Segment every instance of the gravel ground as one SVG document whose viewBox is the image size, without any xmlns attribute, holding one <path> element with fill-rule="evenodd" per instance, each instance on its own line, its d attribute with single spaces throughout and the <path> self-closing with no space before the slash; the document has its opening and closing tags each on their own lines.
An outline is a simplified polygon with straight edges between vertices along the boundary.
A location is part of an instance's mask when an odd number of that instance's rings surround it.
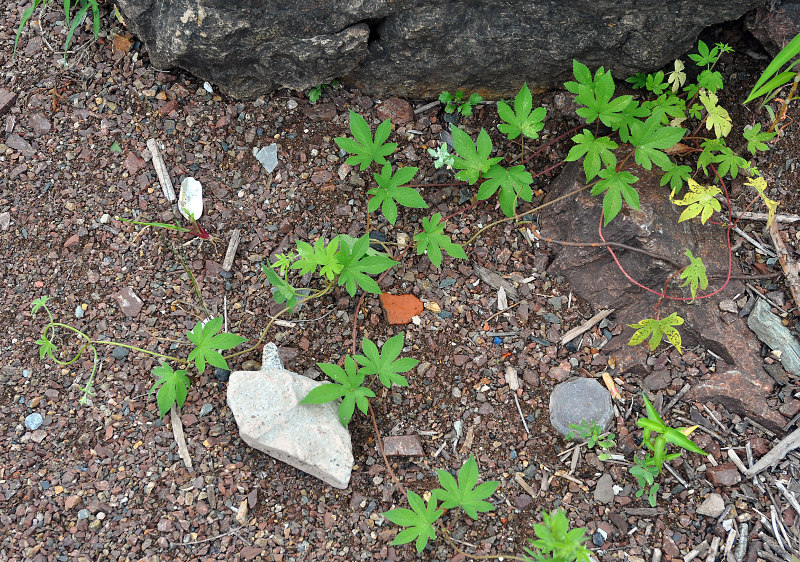
<svg viewBox="0 0 800 562">
<path fill-rule="evenodd" d="M 16 103 L 2 119 L 4 145 L 0 144 L 0 213 L 8 213 L 10 224 L 0 232 L 3 325 L 0 442 L 0 558 L 15 560 L 462 560 L 441 537 L 418 557 L 410 546 L 389 546 L 397 530 L 380 512 L 405 504 L 383 464 L 369 418 L 357 415 L 350 425 L 356 463 L 348 490 L 337 490 L 243 445 L 225 401 L 225 385 L 210 367 L 194 380 L 181 416 L 194 469 L 184 468 L 170 426 L 162 421 L 150 395 L 152 358 L 102 346 L 102 366 L 91 405 L 78 404 L 92 364 L 84 359 L 62 369 L 37 357 L 42 317 L 29 314 L 33 299 L 49 294 L 54 315 L 92 335 L 165 352 L 176 335 L 195 325 L 201 309 L 178 255 L 184 255 L 211 314 L 227 313 L 230 330 L 255 340 L 276 310 L 259 266 L 294 241 L 365 232 L 366 174 L 350 169 L 332 138 L 346 134 L 349 108 L 376 120 L 382 101 L 348 89 L 329 90 L 315 106 L 300 94 L 284 91 L 246 104 L 209 92 L 194 78 L 153 69 L 140 43 L 111 39 L 125 30 L 105 13 L 103 38 L 93 44 L 86 29 L 77 34 L 67 68 L 62 63 L 63 25 L 56 6 L 23 34 L 16 59 L 10 49 L 25 2 L 0 7 L 0 86 L 17 94 Z M 635 497 L 635 483 L 623 464 L 601 463 L 594 452 L 568 444 L 549 427 L 548 398 L 554 384 L 568 373 L 597 377 L 612 360 L 601 352 L 607 333 L 595 328 L 574 348 L 549 344 L 590 316 L 590 306 L 573 297 L 563 280 L 543 273 L 548 253 L 531 246 L 511 222 L 491 228 L 468 248 L 469 261 L 445 260 L 441 272 L 419 257 L 405 261 L 382 281 L 384 291 L 416 294 L 428 307 L 405 331 L 410 354 L 421 361 L 407 389 L 382 393 L 374 407 L 382 436 L 418 435 L 426 457 L 391 457 L 392 470 L 407 488 L 421 492 L 436 486 L 436 469 L 456 469 L 473 453 L 484 479 L 499 480 L 494 511 L 476 522 L 448 514 L 444 521 L 458 547 L 470 552 L 521 555 L 542 509 L 566 508 L 573 525 L 588 527 L 597 559 L 677 560 L 719 537 L 722 550 L 729 535 L 724 518 L 749 525 L 749 561 L 769 542 L 758 516 L 774 504 L 797 548 L 797 515 L 773 487 L 724 479 L 727 447 L 750 448 L 757 459 L 781 437 L 768 434 L 720 406 L 677 401 L 666 420 L 676 426 L 694 419 L 704 430 L 697 439 L 711 457 L 688 456 L 673 463 L 677 476 L 664 474 L 656 508 Z M 412 235 L 420 217 L 466 209 L 451 220 L 448 233 L 462 244 L 481 227 L 503 216 L 493 204 L 469 205 L 469 197 L 446 170 L 435 170 L 425 148 L 438 145 L 443 126 L 441 107 L 431 107 L 395 129 L 396 163 L 420 167 L 419 183 L 446 184 L 420 188 L 431 210 L 403 212 L 394 229 L 382 220 L 371 226 L 393 242 L 399 232 Z M 287 319 L 303 321 L 293 328 L 275 327 L 268 336 L 285 350 L 287 368 L 308 373 L 317 361 L 338 362 L 350 348 L 353 316 L 358 313 L 360 333 L 381 341 L 399 331 L 385 324 L 378 299 L 368 296 L 359 312 L 354 299 L 338 289 Z M 127 224 L 117 219 L 171 220 L 172 212 L 162 195 L 145 145 L 149 138 L 159 139 L 174 182 L 191 175 L 203 183 L 207 201 L 201 224 L 218 240 L 201 242 Z M 668 403 L 682 387 L 714 368 L 713 360 L 701 348 L 682 355 L 665 350 L 652 358 L 653 365 L 672 365 L 665 381 L 614 372 L 626 401 L 618 419 L 618 451 L 632 458 L 642 387 Z M 761 164 L 785 213 L 798 211 L 796 122 Z M 734 25 L 714 31 L 738 49 L 721 64 L 731 100 L 742 100 L 765 63 L 744 53 L 759 49 Z M 514 283 L 524 303 L 497 316 L 497 294 L 474 271 L 478 264 Z M 551 109 L 543 138 L 552 138 L 575 125 L 562 93 L 550 92 L 536 99 Z M 269 175 L 252 156 L 252 149 L 277 142 L 279 166 Z M 221 269 L 227 238 L 236 227 L 243 235 L 232 272 Z M 127 315 L 113 295 L 129 286 L 144 303 L 139 314 Z M 531 434 L 527 434 L 504 376 L 509 365 L 520 373 L 519 402 Z M 463 126 L 494 130 L 494 106 L 485 104 Z M 567 148 L 561 144 L 536 158 L 530 168 L 543 169 L 562 159 Z M 698 514 L 698 507 L 716 493 L 728 509 L 716 517 Z M 787 379 L 772 398 L 775 406 L 792 402 L 797 383 Z M 618 488 L 608 504 L 598 492 L 598 482 L 605 473 Z M 737 255 L 748 272 L 762 259 L 745 245 Z M 754 117 L 733 101 L 726 103 L 739 126 Z M 23 420 L 34 412 L 43 416 L 41 428 L 27 430 Z M 784 284 L 763 287 L 784 294 L 787 310 L 793 301 Z M 797 467 L 781 469 L 796 488 Z M 552 173 L 537 179 L 536 188 L 546 191 Z M 235 369 L 260 353 L 236 358 Z M 792 244 L 797 239 L 794 227 L 784 226 Z M 785 410 L 788 430 L 795 412 Z"/>
</svg>

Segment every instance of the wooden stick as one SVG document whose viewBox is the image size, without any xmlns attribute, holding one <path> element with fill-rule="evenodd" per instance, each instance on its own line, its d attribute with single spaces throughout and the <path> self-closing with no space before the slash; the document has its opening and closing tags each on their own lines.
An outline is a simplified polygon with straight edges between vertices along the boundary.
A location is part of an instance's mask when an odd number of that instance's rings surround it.
<svg viewBox="0 0 800 562">
<path fill-rule="evenodd" d="M 768 230 L 774 246 L 777 252 L 779 261 L 784 272 L 786 280 L 790 287 L 792 295 L 796 305 L 800 306 L 800 277 L 797 276 L 800 274 L 800 266 L 790 258 L 789 253 L 778 230 L 777 223 L 773 221 L 769 226 Z"/>
<path fill-rule="evenodd" d="M 756 221 L 767 221 L 769 217 L 768 213 L 745 212 L 733 211 L 732 214 L 737 218 Z M 780 223 L 792 223 L 800 221 L 800 216 L 796 215 L 792 215 L 776 214 L 774 217 L 774 221 Z"/>
<path fill-rule="evenodd" d="M 568 331 L 561 339 L 560 344 L 564 345 L 578 336 L 581 335 L 589 330 L 612 313 L 616 309 L 607 309 L 596 314 L 582 325 Z"/>
<path fill-rule="evenodd" d="M 231 234 L 230 240 L 228 246 L 222 265 L 223 270 L 230 271 L 241 238 L 241 233 L 240 229 L 235 229 Z"/>
<path fill-rule="evenodd" d="M 800 429 L 798 429 L 783 439 L 772 449 L 767 453 L 752 467 L 746 470 L 745 474 L 748 478 L 752 477 L 776 463 L 785 457 L 790 452 L 800 446 Z"/>
<path fill-rule="evenodd" d="M 193 469 L 192 461 L 186 445 L 182 424 L 176 403 L 173 403 L 171 409 L 171 423 L 175 440 L 178 446 L 179 454 L 188 469 Z"/>
<path fill-rule="evenodd" d="M 159 150 L 157 141 L 154 139 L 149 139 L 146 143 L 152 157 L 152 161 L 164 195 L 170 203 L 174 203 L 176 199 L 175 191 L 166 166 Z"/>
</svg>

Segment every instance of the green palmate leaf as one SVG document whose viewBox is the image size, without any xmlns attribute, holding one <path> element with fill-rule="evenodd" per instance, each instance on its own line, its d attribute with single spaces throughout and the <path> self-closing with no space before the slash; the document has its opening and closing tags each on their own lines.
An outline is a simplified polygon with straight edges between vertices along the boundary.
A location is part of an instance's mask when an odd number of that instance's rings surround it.
<svg viewBox="0 0 800 562">
<path fill-rule="evenodd" d="M 712 163 L 717 153 L 722 151 L 726 148 L 725 139 L 723 138 L 715 138 L 713 139 L 707 139 L 701 143 L 703 147 L 703 151 L 698 157 L 698 169 L 702 168 L 705 174 L 708 175 L 707 166 Z"/>
<path fill-rule="evenodd" d="M 731 178 L 735 179 L 737 176 L 740 168 L 747 168 L 749 165 L 748 161 L 734 153 L 728 146 L 721 147 L 721 151 L 712 158 L 712 162 L 718 164 L 717 168 L 717 172 L 720 177 L 724 177 L 726 174 L 730 174 Z"/>
<path fill-rule="evenodd" d="M 355 140 L 345 137 L 340 137 L 333 139 L 340 148 L 352 154 L 345 162 L 353 166 L 360 165 L 363 171 L 373 162 L 380 164 L 386 163 L 386 157 L 394 152 L 397 147 L 397 143 L 385 143 L 391 132 L 391 124 L 388 119 L 382 122 L 378 127 L 373 138 L 370 128 L 365 119 L 350 109 L 350 130 Z"/>
<path fill-rule="evenodd" d="M 670 162 L 670 166 L 666 169 L 660 181 L 660 185 L 665 185 L 669 182 L 672 194 L 677 194 L 682 187 L 684 182 L 688 180 L 691 176 L 691 167 L 684 165 L 679 165 L 671 161 Z"/>
<path fill-rule="evenodd" d="M 532 198 L 531 184 L 533 179 L 530 173 L 525 170 L 524 166 L 520 165 L 507 169 L 497 164 L 493 164 L 485 175 L 486 179 L 481 185 L 477 194 L 477 200 L 483 200 L 488 199 L 500 188 L 499 199 L 501 209 L 507 217 L 512 217 L 515 213 L 517 198 L 530 202 Z"/>
<path fill-rule="evenodd" d="M 477 182 L 481 175 L 486 173 L 492 165 L 503 159 L 498 157 L 488 158 L 492 151 L 492 142 L 487 132 L 481 128 L 475 145 L 469 135 L 453 125 L 452 132 L 454 149 L 458 155 L 454 159 L 453 168 L 460 170 L 455 177 L 472 185 Z"/>
<path fill-rule="evenodd" d="M 472 115 L 473 111 L 473 107 L 475 106 L 483 100 L 482 96 L 476 93 L 472 93 L 469 97 L 464 103 L 459 106 L 458 110 L 463 116 L 468 117 Z"/>
<path fill-rule="evenodd" d="M 648 74 L 645 83 L 645 88 L 650 91 L 658 95 L 662 94 L 669 86 L 669 83 L 664 82 L 664 71 L 659 71 L 653 74 Z"/>
<path fill-rule="evenodd" d="M 151 394 L 157 390 L 157 403 L 161 418 L 170 410 L 173 404 L 177 404 L 178 408 L 181 408 L 185 402 L 190 385 L 190 381 L 185 370 L 180 370 L 174 371 L 167 363 L 162 363 L 161 366 L 153 369 L 153 374 L 159 378 L 147 394 Z"/>
<path fill-rule="evenodd" d="M 702 40 L 698 40 L 698 54 L 688 54 L 689 58 L 693 60 L 698 66 L 704 66 L 713 64 L 717 61 L 719 54 L 719 48 L 715 47 L 709 51 L 708 47 Z"/>
<path fill-rule="evenodd" d="M 603 164 L 608 168 L 614 168 L 617 163 L 616 155 L 611 151 L 619 146 L 607 136 L 596 137 L 587 129 L 582 130 L 584 131 L 571 138 L 575 144 L 570 150 L 565 160 L 568 161 L 575 161 L 584 156 L 583 165 L 587 183 L 597 176 Z"/>
<path fill-rule="evenodd" d="M 339 247 L 339 241 L 336 237 L 328 244 L 326 245 L 323 238 L 319 237 L 316 241 L 313 247 L 309 244 L 303 241 L 297 241 L 296 245 L 299 258 L 289 266 L 294 269 L 299 269 L 302 275 L 316 272 L 317 268 L 321 268 L 320 275 L 326 277 L 330 282 L 341 270 L 341 264 L 337 261 L 336 257 Z"/>
<path fill-rule="evenodd" d="M 412 369 L 420 362 L 416 359 L 410 358 L 398 358 L 403 349 L 404 339 L 404 332 L 400 332 L 387 340 L 379 352 L 377 345 L 367 337 L 363 338 L 361 346 L 365 356 L 357 355 L 354 359 L 362 366 L 360 370 L 365 375 L 377 374 L 382 384 L 389 389 L 392 384 L 400 386 L 408 386 L 408 381 L 400 373 L 404 373 Z"/>
<path fill-rule="evenodd" d="M 631 86 L 636 89 L 642 89 L 646 87 L 647 73 L 640 72 L 626 79 L 626 83 L 627 82 L 633 85 Z"/>
<path fill-rule="evenodd" d="M 46 355 L 53 359 L 53 352 L 57 349 L 55 345 L 49 340 L 44 336 L 41 337 L 34 342 L 39 346 L 39 353 L 40 359 L 43 359 Z"/>
<path fill-rule="evenodd" d="M 538 138 L 538 133 L 544 126 L 543 121 L 547 111 L 543 106 L 532 110 L 532 96 L 526 83 L 516 97 L 513 110 L 503 101 L 497 102 L 498 116 L 506 122 L 498 125 L 498 129 L 505 134 L 511 140 L 521 135 L 533 139 Z"/>
<path fill-rule="evenodd" d="M 649 171 L 654 163 L 662 169 L 668 169 L 670 165 L 669 157 L 662 151 L 670 148 L 682 139 L 686 132 L 684 128 L 664 126 L 657 115 L 653 115 L 644 122 L 637 120 L 630 124 L 630 137 L 629 142 L 636 147 L 635 154 L 635 161 Z"/>
<path fill-rule="evenodd" d="M 369 236 L 365 234 L 351 245 L 343 240 L 340 245 L 340 249 L 336 256 L 342 267 L 339 274 L 338 286 L 344 285 L 350 295 L 354 297 L 357 287 L 367 292 L 380 295 L 381 291 L 376 281 L 369 276 L 382 273 L 394 266 L 396 262 L 383 254 L 375 255 L 368 255 L 370 241 Z"/>
<path fill-rule="evenodd" d="M 603 67 L 599 67 L 593 79 L 588 67 L 577 61 L 573 60 L 573 73 L 577 82 L 565 82 L 565 87 L 571 92 L 576 94 L 575 102 L 586 106 L 577 110 L 577 114 L 586 119 L 587 123 L 591 123 L 598 119 L 607 126 L 613 126 L 618 122 L 621 112 L 632 102 L 632 96 L 622 96 L 612 99 L 615 89 L 614 82 L 610 72 L 605 71 Z"/>
<path fill-rule="evenodd" d="M 693 256 L 691 250 L 687 249 L 685 255 L 690 259 L 690 265 L 683 270 L 680 277 L 686 281 L 681 286 L 690 285 L 690 292 L 694 301 L 698 286 L 704 291 L 708 286 L 708 280 L 705 265 L 701 258 Z"/>
<path fill-rule="evenodd" d="M 675 346 L 679 353 L 682 353 L 681 348 L 681 337 L 679 331 L 673 327 L 683 324 L 684 320 L 676 313 L 672 313 L 671 315 L 660 320 L 652 319 L 645 319 L 637 323 L 629 326 L 637 330 L 631 338 L 628 344 L 633 346 L 638 345 L 643 342 L 649 337 L 649 346 L 651 351 L 654 351 L 660 343 L 665 334 L 669 342 Z"/>
<path fill-rule="evenodd" d="M 712 186 L 702 186 L 691 178 L 687 180 L 690 191 L 682 200 L 673 199 L 674 204 L 688 207 L 682 213 L 679 218 L 679 222 L 693 218 L 700 214 L 702 225 L 706 222 L 715 211 L 721 211 L 721 203 L 714 197 L 722 192 L 720 189 Z"/>
<path fill-rule="evenodd" d="M 618 171 L 613 168 L 605 168 L 599 172 L 600 180 L 592 189 L 591 194 L 595 196 L 605 192 L 603 203 L 604 225 L 607 225 L 619 213 L 622 208 L 622 199 L 624 198 L 628 205 L 635 209 L 640 209 L 638 193 L 632 186 L 639 178 L 626 171 Z"/>
<path fill-rule="evenodd" d="M 366 414 L 368 410 L 368 399 L 376 396 L 370 388 L 362 386 L 365 376 L 358 368 L 353 358 L 348 355 L 345 358 L 344 369 L 334 364 L 318 363 L 319 368 L 328 376 L 336 382 L 323 384 L 312 389 L 299 403 L 304 404 L 318 404 L 330 402 L 342 397 L 342 401 L 339 407 L 339 419 L 343 426 L 347 427 L 357 406 L 362 413 Z"/>
<path fill-rule="evenodd" d="M 419 169 L 415 167 L 400 167 L 393 176 L 391 166 L 388 162 L 383 167 L 382 172 L 372 174 L 379 187 L 370 189 L 367 194 L 374 196 L 368 202 L 368 212 L 373 212 L 380 207 L 383 215 L 393 226 L 396 222 L 397 214 L 397 204 L 412 208 L 427 208 L 428 206 L 416 190 L 412 188 L 402 186 L 411 180 Z"/>
<path fill-rule="evenodd" d="M 769 227 L 774 219 L 779 202 L 769 199 L 766 195 L 765 191 L 767 187 L 766 180 L 762 177 L 755 177 L 747 180 L 744 184 L 755 189 L 763 201 L 768 210 L 768 218 L 766 226 Z"/>
<path fill-rule="evenodd" d="M 708 91 L 711 93 L 715 93 L 723 88 L 723 81 L 721 73 L 707 69 L 700 73 L 697 79 L 697 83 L 699 87 Z"/>
<path fill-rule="evenodd" d="M 771 139 L 778 133 L 774 132 L 761 132 L 761 124 L 757 123 L 752 127 L 745 127 L 743 134 L 744 138 L 748 141 L 747 149 L 751 154 L 755 155 L 757 151 L 769 151 L 769 146 L 765 143 Z"/>
<path fill-rule="evenodd" d="M 38 312 L 39 309 L 43 307 L 47 309 L 46 303 L 52 298 L 48 296 L 43 296 L 36 299 L 32 302 L 31 314 L 34 315 Z"/>
<path fill-rule="evenodd" d="M 718 98 L 715 94 L 710 92 L 706 94 L 701 91 L 699 98 L 707 112 L 706 123 L 706 129 L 709 130 L 713 129 L 716 137 L 719 138 L 727 136 L 731 130 L 732 126 L 731 118 L 725 109 L 717 105 Z"/>
<path fill-rule="evenodd" d="M 441 220 L 441 213 L 435 213 L 430 219 L 422 217 L 423 232 L 417 233 L 414 238 L 417 255 L 427 254 L 431 262 L 437 269 L 441 269 L 442 255 L 443 250 L 452 257 L 462 259 L 468 259 L 462 246 L 451 241 L 449 236 L 444 234 L 445 222 Z"/>
<path fill-rule="evenodd" d="M 273 295 L 274 300 L 278 304 L 286 303 L 287 308 L 292 309 L 297 305 L 297 301 L 298 293 L 286 280 L 275 272 L 273 268 L 266 265 L 262 265 L 262 269 L 269 283 L 274 288 Z"/>
<path fill-rule="evenodd" d="M 478 472 L 477 463 L 472 455 L 458 472 L 458 482 L 448 471 L 438 470 L 438 476 L 442 488 L 433 490 L 434 495 L 443 502 L 441 507 L 448 509 L 459 507 L 473 519 L 477 520 L 479 512 L 487 512 L 495 509 L 492 504 L 484 500 L 493 494 L 499 485 L 497 481 L 488 481 L 476 486 L 478 478 Z"/>
<path fill-rule="evenodd" d="M 248 339 L 235 334 L 225 333 L 217 334 L 222 326 L 223 320 L 222 316 L 208 320 L 205 324 L 199 320 L 193 329 L 187 333 L 187 337 L 195 346 L 188 356 L 188 362 L 194 361 L 198 372 L 202 374 L 207 362 L 215 367 L 228 369 L 228 365 L 218 350 L 230 350 Z"/>
<path fill-rule="evenodd" d="M 530 543 L 536 550 L 532 550 L 526 547 L 525 551 L 534 557 L 537 562 L 591 562 L 591 552 L 584 545 L 587 539 L 585 535 L 586 530 L 582 528 L 569 529 L 569 522 L 563 511 L 557 510 L 549 514 L 543 511 L 543 524 L 534 524 L 534 531 L 538 540 L 529 539 Z"/>
<path fill-rule="evenodd" d="M 619 131 L 620 139 L 624 142 L 630 141 L 630 128 L 633 123 L 639 123 L 641 118 L 647 118 L 653 113 L 652 103 L 644 102 L 640 105 L 638 101 L 632 101 L 620 114 L 612 128 Z"/>
<path fill-rule="evenodd" d="M 383 513 L 386 519 L 402 527 L 409 527 L 396 535 L 392 545 L 401 545 L 414 541 L 418 554 L 423 551 L 429 540 L 435 539 L 436 535 L 433 523 L 444 513 L 444 509 L 437 509 L 437 500 L 433 495 L 426 506 L 424 501 L 419 495 L 412 491 L 408 491 L 407 498 L 411 509 L 396 508 Z"/>
</svg>

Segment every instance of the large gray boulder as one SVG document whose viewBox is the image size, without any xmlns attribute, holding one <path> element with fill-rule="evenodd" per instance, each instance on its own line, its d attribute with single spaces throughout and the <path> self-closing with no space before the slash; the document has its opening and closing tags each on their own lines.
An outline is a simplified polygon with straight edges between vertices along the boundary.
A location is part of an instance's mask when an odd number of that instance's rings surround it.
<svg viewBox="0 0 800 562">
<path fill-rule="evenodd" d="M 129 26 L 147 46 L 153 64 L 159 68 L 182 68 L 214 84 L 236 98 L 252 98 L 282 87 L 303 89 L 338 78 L 371 94 L 394 95 L 415 98 L 433 98 L 445 89 L 477 91 L 489 99 L 513 95 L 525 81 L 533 88 L 553 87 L 568 77 L 573 57 L 593 67 L 604 65 L 620 77 L 655 69 L 694 48 L 699 32 L 708 25 L 735 19 L 762 3 L 757 0 L 664 0 L 644 6 L 635 0 L 468 0 L 441 2 L 414 0 L 343 0 L 323 2 L 288 0 L 173 0 L 166 2 L 151 0 L 118 0 Z"/>
</svg>

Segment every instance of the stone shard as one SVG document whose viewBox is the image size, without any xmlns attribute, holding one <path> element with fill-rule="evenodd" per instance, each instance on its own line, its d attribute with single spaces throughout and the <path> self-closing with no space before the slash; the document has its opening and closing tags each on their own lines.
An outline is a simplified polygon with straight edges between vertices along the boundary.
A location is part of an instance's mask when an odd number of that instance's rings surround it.
<svg viewBox="0 0 800 562">
<path fill-rule="evenodd" d="M 341 425 L 338 416 L 338 403 L 332 402 L 316 405 L 299 403 L 312 389 L 324 384 L 283 369 L 274 344 L 268 344 L 263 351 L 263 365 L 261 371 L 236 371 L 230 375 L 227 392 L 227 403 L 234 415 L 242 439 L 250 446 L 322 480 L 333 487 L 344 489 L 348 486 L 354 461 L 350 435 L 347 429 Z"/>
<path fill-rule="evenodd" d="M 442 2 L 411 0 L 340 2 L 302 2 L 281 0 L 227 1 L 174 0 L 166 3 L 149 0 L 119 0 L 128 27 L 145 43 L 155 68 L 179 67 L 213 83 L 235 98 L 253 98 L 283 87 L 306 89 L 339 78 L 371 95 L 433 99 L 443 90 L 477 91 L 487 99 L 513 96 L 526 81 L 532 89 L 556 86 L 568 78 L 574 57 L 594 68 L 605 66 L 621 79 L 642 71 L 653 71 L 696 47 L 697 36 L 703 28 L 719 22 L 735 20 L 763 2 L 759 0 L 729 0 L 725 2 L 677 0 L 652 4 L 644 11 L 636 0 L 588 0 L 547 2 L 519 0 L 469 0 Z"/>
<path fill-rule="evenodd" d="M 549 403 L 551 424 L 564 436 L 571 432 L 570 424 L 579 424 L 584 421 L 588 424 L 595 423 L 605 430 L 613 417 L 613 409 L 609 392 L 596 380 L 587 378 L 578 378 L 557 384 L 551 394 Z"/>
<path fill-rule="evenodd" d="M 421 441 L 417 435 L 405 435 L 401 436 L 388 436 L 383 438 L 384 453 L 388 456 L 425 456 Z"/>
<path fill-rule="evenodd" d="M 255 157 L 262 165 L 268 173 L 271 173 L 276 167 L 278 163 L 277 152 L 277 144 L 273 143 L 260 149 L 259 151 L 255 153 Z"/>
<path fill-rule="evenodd" d="M 132 287 L 125 287 L 112 295 L 112 296 L 125 316 L 132 317 L 137 316 L 140 312 L 143 306 L 143 302 L 134 291 Z"/>
<path fill-rule="evenodd" d="M 795 376 L 800 376 L 800 344 L 787 328 L 782 324 L 780 319 L 770 311 L 770 306 L 763 300 L 759 298 L 748 317 L 747 324 L 760 340 L 773 350 L 780 352 L 779 360 L 785 369 Z"/>
<path fill-rule="evenodd" d="M 423 303 L 415 296 L 410 294 L 400 295 L 394 295 L 387 293 L 381 293 L 379 296 L 388 323 L 394 325 L 402 325 L 410 323 L 413 317 L 420 314 L 424 309 Z"/>
<path fill-rule="evenodd" d="M 602 230 L 606 240 L 629 245 L 668 258 L 680 266 L 687 265 L 686 250 L 703 259 L 708 271 L 709 285 L 706 292 L 717 290 L 725 283 L 728 265 L 724 231 L 693 221 L 678 222 L 681 209 L 669 202 L 666 189 L 660 185 L 660 173 L 636 167 L 630 171 L 639 178 L 636 187 L 640 200 L 640 211 L 627 207 Z M 615 356 L 621 369 L 645 374 L 648 348 L 644 345 L 633 347 L 626 345 L 635 330 L 627 325 L 652 317 L 659 296 L 633 286 L 620 271 L 607 249 L 600 247 L 568 247 L 552 245 L 550 249 L 554 257 L 548 268 L 549 273 L 564 276 L 577 295 L 589 302 L 596 311 L 614 307 L 616 320 L 625 327 L 622 334 L 611 339 L 602 352 Z M 722 292 L 702 301 L 702 305 L 670 301 L 661 303 L 662 315 L 676 312 L 686 320 L 680 328 L 684 347 L 700 346 L 717 354 L 727 364 L 749 373 L 761 371 L 760 345 L 741 318 L 719 309 L 719 302 L 745 292 L 743 283 L 731 279 Z M 573 242 L 600 242 L 598 231 L 603 198 L 591 196 L 585 191 L 554 204 L 541 220 L 541 233 L 543 237 Z M 656 290 L 662 289 L 665 282 L 676 270 L 675 265 L 637 252 L 615 248 L 615 254 L 628 274 L 642 284 Z M 585 186 L 584 172 L 580 163 L 570 163 L 551 185 L 546 200 L 551 200 Z M 688 297 L 690 292 L 674 283 L 668 287 L 670 294 Z M 734 261 L 731 274 L 741 274 L 738 264 Z"/>
<path fill-rule="evenodd" d="M 759 423 L 772 430 L 777 432 L 781 431 L 785 421 L 780 413 L 769 405 L 766 398 L 771 392 L 774 386 L 774 382 L 759 366 L 756 370 L 750 371 L 730 370 L 712 373 L 693 385 L 686 396 L 686 400 L 694 400 L 702 402 L 708 401 L 722 405 L 731 411 L 743 416 L 749 416 Z"/>
</svg>

